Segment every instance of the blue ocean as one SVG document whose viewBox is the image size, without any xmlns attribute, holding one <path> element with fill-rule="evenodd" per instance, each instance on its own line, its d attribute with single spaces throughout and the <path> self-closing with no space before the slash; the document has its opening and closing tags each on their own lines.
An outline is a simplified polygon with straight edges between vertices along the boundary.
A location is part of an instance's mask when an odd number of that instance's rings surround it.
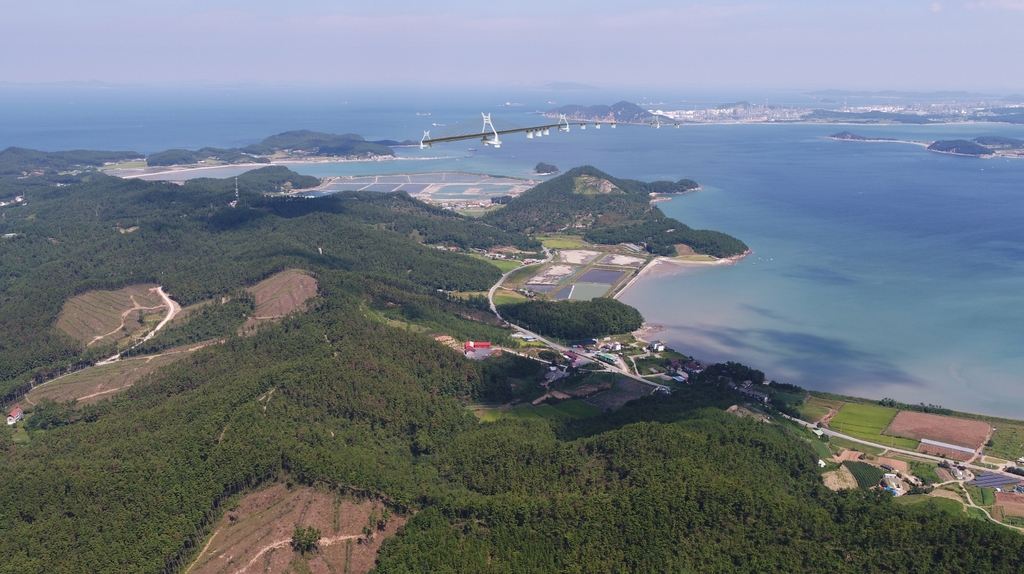
<svg viewBox="0 0 1024 574">
<path fill-rule="evenodd" d="M 571 131 L 533 140 L 514 134 L 497 150 L 467 141 L 426 149 L 398 148 L 407 161 L 305 165 L 295 170 L 317 176 L 454 170 L 522 177 L 541 160 L 564 169 L 588 163 L 616 176 L 648 180 L 694 178 L 706 188 L 657 205 L 668 214 L 692 226 L 725 231 L 745 241 L 754 252 L 733 267 L 684 268 L 673 273 L 647 275 L 621 298 L 667 329 L 657 336 L 677 349 L 705 361 L 736 360 L 765 371 L 769 378 L 815 389 L 1021 418 L 1024 408 L 1024 160 L 980 159 L 938 154 L 910 144 L 833 141 L 826 136 L 845 129 L 864 136 L 927 141 L 999 135 L 1024 139 L 1024 126 L 967 124 L 931 126 L 715 125 L 654 129 L 636 126 Z M 641 99 L 642 94 L 564 93 L 517 91 L 470 94 L 224 89 L 5 88 L 0 89 L 0 148 L 12 145 L 40 149 L 128 149 L 146 153 L 172 148 L 226 147 L 250 144 L 281 131 L 299 129 L 361 134 L 370 139 L 419 140 L 424 130 L 438 130 L 486 112 L 523 127 L 544 121 L 532 112 L 568 103 L 592 104 Z M 687 105 L 682 96 L 655 106 Z"/>
</svg>

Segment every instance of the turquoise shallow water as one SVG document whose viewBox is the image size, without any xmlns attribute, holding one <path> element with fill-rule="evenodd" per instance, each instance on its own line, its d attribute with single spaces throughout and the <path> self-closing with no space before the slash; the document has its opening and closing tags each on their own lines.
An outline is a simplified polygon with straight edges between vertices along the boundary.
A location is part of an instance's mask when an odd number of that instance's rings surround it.
<svg viewBox="0 0 1024 574">
<path fill-rule="evenodd" d="M 565 168 L 588 163 L 617 176 L 649 180 L 691 177 L 707 187 L 658 206 L 693 227 L 719 229 L 743 239 L 755 253 L 735 266 L 685 270 L 675 274 L 644 277 L 621 298 L 640 309 L 650 322 L 668 327 L 661 336 L 676 348 L 705 360 L 737 360 L 766 371 L 768 377 L 827 391 L 939 404 L 962 410 L 1024 418 L 1024 160 L 983 160 L 936 154 L 908 144 L 835 142 L 825 136 L 844 129 L 868 136 L 928 140 L 1000 135 L 1024 139 L 1024 126 L 975 125 L 951 126 L 714 125 L 655 130 L 641 127 L 579 131 L 531 140 L 509 136 L 500 150 L 470 142 L 398 150 L 400 155 L 418 161 L 301 165 L 295 170 L 317 176 L 455 170 L 524 177 L 539 160 Z M 417 139 L 435 122 L 451 124 L 487 111 L 524 126 L 540 120 L 524 110 L 547 108 L 548 98 L 567 103 L 579 95 L 524 93 L 522 97 L 459 95 L 457 102 L 437 93 L 426 99 L 319 94 L 165 94 L 56 91 L 40 95 L 0 90 L 0 100 L 10 112 L 0 124 L 0 146 L 19 145 L 41 149 L 132 149 L 149 152 L 175 147 L 246 145 L 275 132 L 299 128 L 364 134 L 370 138 Z M 526 108 L 500 109 L 495 102 L 526 101 Z"/>
</svg>

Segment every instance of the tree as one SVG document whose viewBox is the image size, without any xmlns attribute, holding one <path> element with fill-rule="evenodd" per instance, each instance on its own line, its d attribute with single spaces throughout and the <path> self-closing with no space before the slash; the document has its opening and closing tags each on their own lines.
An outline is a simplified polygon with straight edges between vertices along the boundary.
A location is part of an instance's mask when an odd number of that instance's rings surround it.
<svg viewBox="0 0 1024 574">
<path fill-rule="evenodd" d="M 318 544 L 321 538 L 321 531 L 311 526 L 304 527 L 296 526 L 291 543 L 293 550 L 303 555 L 305 555 L 316 550 Z"/>
</svg>

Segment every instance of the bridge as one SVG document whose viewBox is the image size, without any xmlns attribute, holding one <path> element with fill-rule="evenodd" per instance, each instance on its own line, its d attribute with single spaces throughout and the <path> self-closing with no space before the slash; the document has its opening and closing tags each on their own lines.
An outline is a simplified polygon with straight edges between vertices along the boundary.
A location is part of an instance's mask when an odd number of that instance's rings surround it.
<svg viewBox="0 0 1024 574">
<path fill-rule="evenodd" d="M 568 120 L 565 114 L 560 114 L 557 122 L 536 126 L 522 127 L 496 119 L 492 120 L 491 114 L 481 113 L 482 119 L 482 125 L 478 130 L 476 126 L 480 125 L 474 121 L 462 122 L 445 130 L 439 135 L 432 137 L 429 131 L 425 131 L 420 142 L 420 149 L 431 147 L 436 143 L 440 143 L 474 139 L 480 139 L 483 145 L 498 148 L 502 145 L 501 136 L 519 133 L 525 133 L 527 140 L 551 135 L 552 128 L 558 132 L 568 132 L 573 124 L 577 126 L 584 131 L 588 125 L 593 125 L 596 129 L 600 129 L 603 123 L 609 125 L 614 130 L 619 122 L 613 121 L 602 121 Z M 658 115 L 654 114 L 649 126 L 656 129 L 669 124 L 663 123 Z M 675 122 L 674 127 L 678 128 L 679 124 Z"/>
</svg>

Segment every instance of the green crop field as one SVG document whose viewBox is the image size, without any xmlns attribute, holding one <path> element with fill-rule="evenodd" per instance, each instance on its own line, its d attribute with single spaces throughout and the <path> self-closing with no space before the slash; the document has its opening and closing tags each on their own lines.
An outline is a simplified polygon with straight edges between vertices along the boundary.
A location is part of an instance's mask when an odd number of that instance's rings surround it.
<svg viewBox="0 0 1024 574">
<path fill-rule="evenodd" d="M 884 470 L 866 463 L 854 461 L 847 461 L 843 463 L 851 472 L 857 481 L 859 487 L 863 489 L 868 489 L 878 485 L 883 476 Z"/>
<path fill-rule="evenodd" d="M 495 305 L 499 305 L 509 303 L 516 303 L 526 301 L 527 298 L 517 293 L 511 292 L 506 292 L 499 291 L 495 293 L 494 298 L 493 298 Z"/>
<path fill-rule="evenodd" d="M 816 438 L 812 438 L 810 442 L 815 451 L 822 460 L 826 460 L 832 457 L 832 454 L 827 445 L 823 442 Z"/>
<path fill-rule="evenodd" d="M 521 262 L 510 260 L 496 260 L 487 258 L 477 254 L 471 254 L 470 256 L 490 263 L 498 268 L 504 273 L 508 272 L 521 266 Z"/>
<path fill-rule="evenodd" d="M 540 419 L 545 418 L 537 412 L 532 405 L 522 405 L 512 410 L 511 412 L 523 419 Z"/>
<path fill-rule="evenodd" d="M 597 415 L 603 412 L 600 408 L 578 400 L 569 400 L 553 405 L 553 408 L 559 411 L 565 415 L 574 418 L 585 418 Z"/>
<path fill-rule="evenodd" d="M 839 411 L 828 424 L 830 428 L 845 434 L 884 445 L 910 449 L 916 449 L 918 441 L 914 440 L 883 436 L 882 433 L 897 413 L 895 409 L 866 405 L 847 403 Z"/>
<path fill-rule="evenodd" d="M 591 245 L 576 237 L 543 237 L 537 236 L 544 246 L 550 249 L 574 249 L 587 247 Z"/>
<path fill-rule="evenodd" d="M 996 430 L 992 437 L 993 446 L 983 448 L 986 455 L 1004 458 L 1010 460 L 1015 460 L 1024 455 L 1024 425 L 1017 425 L 1009 424 L 1001 421 L 998 423 L 994 423 Z"/>
<path fill-rule="evenodd" d="M 983 521 L 988 521 L 989 519 L 985 512 L 981 508 L 969 507 L 966 510 L 969 517 L 975 519 Z"/>
</svg>

